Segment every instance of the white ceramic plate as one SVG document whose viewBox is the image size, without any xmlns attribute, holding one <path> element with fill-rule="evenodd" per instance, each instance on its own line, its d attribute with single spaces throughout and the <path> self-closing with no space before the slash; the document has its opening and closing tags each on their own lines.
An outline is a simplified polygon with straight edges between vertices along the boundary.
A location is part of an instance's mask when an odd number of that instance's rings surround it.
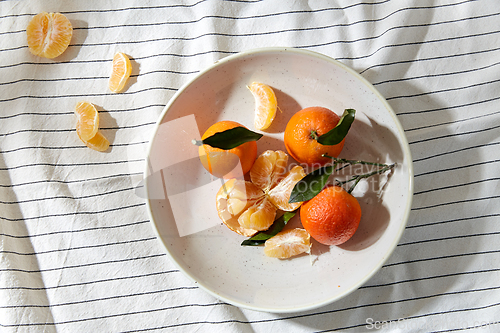
<svg viewBox="0 0 500 333">
<path fill-rule="evenodd" d="M 396 246 L 406 225 L 411 206 L 413 187 L 412 161 L 408 144 L 400 123 L 388 104 L 372 85 L 348 67 L 326 56 L 309 51 L 286 48 L 267 48 L 240 53 L 223 59 L 198 74 L 178 91 L 166 107 L 159 120 L 149 148 L 146 189 L 148 209 L 155 229 L 169 256 L 183 272 L 203 289 L 222 300 L 240 307 L 269 312 L 295 312 L 316 308 L 340 299 L 364 284 L 382 266 Z M 352 239 L 340 246 L 325 246 L 313 241 L 312 255 L 303 255 L 286 261 L 265 257 L 262 247 L 243 247 L 239 244 L 246 238 L 231 231 L 219 221 L 215 208 L 215 194 L 221 185 L 220 180 L 210 178 L 199 162 L 196 148 L 191 142 L 218 120 L 234 120 L 253 130 L 253 116 L 254 100 L 246 86 L 254 81 L 266 83 L 274 88 L 280 109 L 272 125 L 258 143 L 259 153 L 269 149 L 280 149 L 286 151 L 283 142 L 283 131 L 290 116 L 304 107 L 324 106 L 340 114 L 347 108 L 357 109 L 356 119 L 348 135 L 341 157 L 389 163 L 398 162 L 397 168 L 389 178 L 378 177 L 374 183 L 361 184 L 354 193 L 361 205 L 363 215 L 358 230 Z M 301 226 L 297 215 L 290 224 Z"/>
</svg>

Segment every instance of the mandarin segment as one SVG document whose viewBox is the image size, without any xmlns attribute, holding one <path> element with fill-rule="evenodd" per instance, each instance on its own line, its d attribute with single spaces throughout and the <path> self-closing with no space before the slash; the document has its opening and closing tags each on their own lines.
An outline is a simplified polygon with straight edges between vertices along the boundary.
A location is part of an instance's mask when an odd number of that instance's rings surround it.
<svg viewBox="0 0 500 333">
<path fill-rule="evenodd" d="M 51 59 L 61 55 L 67 48 L 71 40 L 73 31 L 71 23 L 63 14 L 42 12 L 33 17 L 29 23 L 26 30 L 27 36 L 27 41 L 30 52 L 35 55 Z"/>
<path fill-rule="evenodd" d="M 98 130 L 99 124 L 99 115 L 97 110 L 94 105 L 88 102 L 78 102 L 75 108 L 75 114 L 77 119 L 76 126 L 76 132 L 81 141 L 88 147 L 94 150 L 102 152 L 108 150 L 110 143 Z"/>
<path fill-rule="evenodd" d="M 108 85 L 110 90 L 113 92 L 118 93 L 123 90 L 124 87 L 131 74 L 132 68 L 129 58 L 126 54 L 119 52 L 114 55 L 112 63 L 112 73 L 111 73 Z"/>
<path fill-rule="evenodd" d="M 282 151 L 278 150 L 277 151 L 267 150 L 258 157 L 250 171 L 250 178 L 252 182 L 266 193 L 283 179 L 286 172 L 286 168 L 288 160 L 288 155 Z"/>
<path fill-rule="evenodd" d="M 96 134 L 98 130 L 99 124 L 99 117 L 98 112 L 94 105 L 90 103 L 86 102 L 78 102 L 75 109 L 75 114 L 77 118 L 76 130 L 79 136 L 82 141 L 87 141 L 93 138 Z"/>
<path fill-rule="evenodd" d="M 310 253 L 311 246 L 309 233 L 305 229 L 296 228 L 279 232 L 279 233 L 265 242 L 264 252 L 266 256 L 281 259 L 285 259 L 304 253 Z"/>
<path fill-rule="evenodd" d="M 290 196 L 292 191 L 294 187 L 300 180 L 306 176 L 304 169 L 299 165 L 293 167 L 287 175 L 273 188 L 267 193 L 269 197 L 274 206 L 281 210 L 286 211 L 292 211 L 300 207 L 302 202 L 289 203 Z"/>
<path fill-rule="evenodd" d="M 86 141 L 82 139 L 82 140 L 86 146 L 94 150 L 102 152 L 106 151 L 109 147 L 110 144 L 108 140 L 98 131 L 94 137 L 89 140 Z"/>
<path fill-rule="evenodd" d="M 257 130 L 264 130 L 268 128 L 271 124 L 275 117 L 277 109 L 277 100 L 273 89 L 269 86 L 262 83 L 254 82 L 247 87 L 251 92 L 254 98 L 255 104 L 255 108 L 254 125 Z"/>
</svg>

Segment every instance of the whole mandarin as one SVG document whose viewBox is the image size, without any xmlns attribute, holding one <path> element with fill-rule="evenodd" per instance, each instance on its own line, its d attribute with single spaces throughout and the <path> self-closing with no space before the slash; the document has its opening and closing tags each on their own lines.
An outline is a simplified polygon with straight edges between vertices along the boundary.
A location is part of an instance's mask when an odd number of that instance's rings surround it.
<svg viewBox="0 0 500 333">
<path fill-rule="evenodd" d="M 289 154 L 297 161 L 312 167 L 322 166 L 332 160 L 321 155 L 326 154 L 334 157 L 338 157 L 344 146 L 345 139 L 336 145 L 323 145 L 317 142 L 318 137 L 328 132 L 338 124 L 340 117 L 332 111 L 323 107 L 308 107 L 300 111 L 293 115 L 287 124 L 284 135 L 284 140 L 285 146 Z"/>
<path fill-rule="evenodd" d="M 205 169 L 217 177 L 228 179 L 244 175 L 250 170 L 254 163 L 257 156 L 257 143 L 254 141 L 250 141 L 229 150 L 226 150 L 215 148 L 205 144 L 199 147 L 199 154 L 201 162 Z M 202 136 L 202 140 L 216 133 L 240 126 L 244 127 L 244 126 L 234 121 L 226 121 L 219 121 L 208 128 Z M 237 170 L 238 162 L 241 163 L 241 170 Z"/>
<path fill-rule="evenodd" d="M 300 209 L 300 218 L 303 226 L 317 242 L 327 245 L 339 245 L 344 243 L 352 237 L 358 228 L 361 217 L 361 209 L 357 199 L 342 188 L 338 186 L 333 186 L 329 185 L 323 189 L 320 193 L 310 200 L 303 203 Z"/>
</svg>

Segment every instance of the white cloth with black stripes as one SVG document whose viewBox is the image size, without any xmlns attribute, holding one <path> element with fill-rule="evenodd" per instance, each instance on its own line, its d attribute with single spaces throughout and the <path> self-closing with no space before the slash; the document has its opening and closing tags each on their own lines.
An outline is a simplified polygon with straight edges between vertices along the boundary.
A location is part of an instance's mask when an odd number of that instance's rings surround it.
<svg viewBox="0 0 500 333">
<path fill-rule="evenodd" d="M 78 2 L 46 1 L 0 1 L 0 327 L 2 332 L 253 332 L 372 332 L 496 332 L 500 330 L 500 201 L 499 191 L 500 149 L 500 4 L 499 0 L 313 1 L 127 1 L 91 0 Z M 147 141 L 161 110 L 179 87 L 199 71 L 230 54 L 265 46 L 296 47 L 316 51 L 337 59 L 363 75 L 386 97 L 404 127 L 413 154 L 415 171 L 415 196 L 408 226 L 400 242 L 387 264 L 364 286 L 340 301 L 313 311 L 283 315 L 255 312 L 224 304 L 198 288 L 171 264 L 152 230 L 143 199 L 135 194 L 134 187 L 141 179 Z M 75 29 L 68 51 L 53 61 L 30 55 L 24 30 L 32 17 L 41 11 L 65 13 Z M 83 146 L 75 132 L 74 105 L 84 99 L 98 106 L 101 116 L 101 130 L 113 145 L 108 153 L 97 153 Z M 130 86 L 119 96 L 106 90 L 112 56 L 118 51 L 131 55 L 135 61 Z"/>
</svg>

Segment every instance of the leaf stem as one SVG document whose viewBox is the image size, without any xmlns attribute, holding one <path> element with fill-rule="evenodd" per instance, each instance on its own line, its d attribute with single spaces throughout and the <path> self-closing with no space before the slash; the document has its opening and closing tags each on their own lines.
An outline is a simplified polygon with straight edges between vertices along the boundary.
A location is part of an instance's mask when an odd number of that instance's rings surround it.
<svg viewBox="0 0 500 333">
<path fill-rule="evenodd" d="M 321 156 L 329 158 L 338 163 L 344 164 L 348 164 L 352 165 L 356 164 L 371 165 L 382 167 L 384 167 L 388 165 L 386 164 L 374 162 L 371 162 L 359 160 L 351 160 L 340 158 L 334 157 L 329 155 L 325 153 Z"/>
<path fill-rule="evenodd" d="M 197 146 L 201 146 L 203 145 L 203 141 L 201 140 L 192 139 L 191 143 L 192 141 L 192 145 L 193 144 Z"/>
<path fill-rule="evenodd" d="M 355 181 L 348 190 L 347 193 L 351 193 L 359 182 L 361 180 L 377 174 L 381 174 L 392 169 L 396 166 L 396 163 L 390 164 L 391 165 L 381 163 L 364 161 L 358 160 L 350 160 L 339 158 L 334 157 L 327 154 L 322 154 L 323 157 L 331 158 L 335 164 L 346 164 L 353 165 L 357 164 L 377 166 L 382 168 L 365 174 L 356 175 L 349 179 L 341 182 L 337 180 L 337 185 L 341 186 L 350 182 Z"/>
</svg>

